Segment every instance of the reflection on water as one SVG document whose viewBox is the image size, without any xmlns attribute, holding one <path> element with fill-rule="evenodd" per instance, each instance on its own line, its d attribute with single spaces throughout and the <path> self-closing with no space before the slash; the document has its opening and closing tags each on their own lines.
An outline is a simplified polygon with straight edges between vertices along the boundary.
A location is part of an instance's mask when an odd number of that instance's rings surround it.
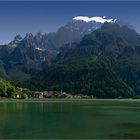
<svg viewBox="0 0 140 140">
<path fill-rule="evenodd" d="M 69 130 L 66 128 L 70 127 L 68 126 L 73 127 L 73 122 L 75 125 L 75 119 L 74 121 L 72 117 L 73 115 L 74 109 L 76 105 L 64 103 L 50 103 L 40 102 L 36 103 L 26 102 L 27 103 L 21 102 L 5 102 L 1 103 L 0 104 L 0 138 L 54 138 L 61 137 L 63 130 L 67 133 L 63 135 L 66 136 Z M 78 118 L 75 115 L 76 119 Z"/>
<path fill-rule="evenodd" d="M 27 108 L 27 105 L 22 103 L 6 103 L 8 102 L 0 104 L 0 112 L 6 113 L 9 112 L 7 113 L 12 112 L 19 112 L 19 113 L 23 111 L 23 110 Z"/>
<path fill-rule="evenodd" d="M 72 110 L 72 106 L 69 104 L 64 105 L 63 103 L 54 103 L 56 104 L 50 103 L 46 103 L 42 102 L 36 103 L 32 103 L 14 102 L 7 102 L 3 103 L 0 103 L 0 138 L 36 138 L 36 137 L 40 138 L 53 137 L 52 133 L 54 132 L 61 127 L 60 123 L 63 123 L 63 120 L 67 119 L 67 116 L 68 117 L 66 113 L 69 112 L 69 114 Z M 58 135 L 56 132 L 56 136 Z M 66 116 L 65 115 L 63 114 L 66 114 Z"/>
<path fill-rule="evenodd" d="M 0 106 L 0 112 L 5 113 L 13 112 L 22 113 L 26 111 L 26 112 L 28 111 L 30 112 L 31 110 L 30 109 L 34 108 L 34 111 L 40 112 L 44 113 L 42 112 L 52 112 L 50 111 L 56 112 L 60 112 L 58 113 L 64 112 L 62 111 L 66 109 L 66 106 L 68 107 L 69 106 L 68 110 L 69 108 L 69 112 L 72 108 L 70 107 L 72 107 L 70 104 L 70 106 L 68 105 L 66 105 L 65 107 L 63 103 L 55 104 L 50 104 L 50 103 L 48 104 L 43 102 L 35 103 L 26 103 L 20 102 L 14 103 L 16 102 L 12 103 L 6 102 L 5 103 L 1 103 Z"/>
</svg>

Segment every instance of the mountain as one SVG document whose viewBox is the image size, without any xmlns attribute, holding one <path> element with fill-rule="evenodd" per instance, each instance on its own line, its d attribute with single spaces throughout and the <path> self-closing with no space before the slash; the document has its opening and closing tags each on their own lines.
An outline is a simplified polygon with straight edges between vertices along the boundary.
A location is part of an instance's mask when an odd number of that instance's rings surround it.
<svg viewBox="0 0 140 140">
<path fill-rule="evenodd" d="M 57 51 L 49 51 L 45 49 L 43 49 L 37 48 L 36 44 L 35 44 L 33 35 L 30 33 L 28 34 L 26 34 L 25 38 L 21 39 L 19 36 L 15 37 L 15 39 L 7 45 L 1 45 L 0 48 L 0 59 L 1 61 L 0 70 L 3 76 L 16 83 L 22 80 L 28 79 L 30 76 L 41 70 L 45 67 L 55 58 L 56 52 Z"/>
<path fill-rule="evenodd" d="M 8 45 L 12 47 L 17 47 L 17 46 L 20 42 L 22 39 L 23 38 L 19 35 L 15 36 L 14 40 L 9 43 Z"/>
<path fill-rule="evenodd" d="M 108 53 L 111 53 L 112 57 L 117 58 L 123 50 L 125 55 L 127 54 L 123 49 L 129 48 L 130 50 L 128 53 L 129 54 L 133 53 L 131 51 L 132 47 L 130 46 L 138 46 L 140 43 L 140 36 L 135 30 L 131 29 L 126 26 L 121 26 L 117 24 L 112 24 L 104 23 L 104 24 L 101 28 L 88 35 L 86 35 L 84 36 L 79 44 L 75 43 L 71 44 L 73 45 L 68 44 L 61 47 L 60 52 L 57 56 L 55 62 L 59 62 L 67 60 L 81 58 L 85 57 L 98 56 L 103 56 L 103 54 L 108 55 Z M 136 47 L 137 49 L 138 52 L 138 47 Z"/>
<path fill-rule="evenodd" d="M 81 93 L 85 94 L 92 95 L 99 98 L 107 98 L 128 97 L 132 97 L 136 94 L 139 94 L 140 88 L 140 35 L 133 29 L 125 25 L 115 24 L 105 22 L 101 28 L 92 32 L 92 33 L 84 36 L 80 42 L 81 43 L 76 43 L 65 45 L 61 48 L 59 53 L 54 61 L 54 63 L 34 77 L 24 85 L 34 90 L 61 90 L 75 94 L 76 93 Z"/>
<path fill-rule="evenodd" d="M 109 19 L 104 16 L 105 17 L 93 17 L 89 18 L 89 17 L 88 17 L 79 16 L 75 17 L 65 25 L 60 27 L 56 32 L 49 33 L 47 34 L 43 34 L 40 32 L 38 32 L 34 37 L 31 33 L 27 33 L 25 37 L 26 38 L 23 38 L 19 35 L 16 36 L 13 41 L 11 41 L 8 45 L 8 46 L 15 47 L 23 40 L 30 38 L 29 39 L 28 41 L 30 41 L 34 42 L 34 46 L 37 48 L 40 48 L 50 50 L 57 50 L 63 45 L 68 43 L 79 42 L 80 42 L 81 38 L 85 35 L 90 33 L 97 29 L 98 29 L 106 22 L 110 23 L 114 23 L 116 22 L 120 23 L 119 20 L 115 19 Z"/>
<path fill-rule="evenodd" d="M 16 83 L 23 81 L 29 78 L 37 73 L 42 70 L 54 61 L 55 58 L 61 46 L 68 43 L 70 44 L 74 42 L 80 42 L 81 38 L 86 34 L 88 34 L 102 26 L 104 22 L 109 22 L 113 23 L 116 21 L 112 19 L 108 19 L 104 17 L 95 17 L 91 19 L 93 20 L 87 21 L 89 22 L 80 19 L 79 17 L 75 17 L 72 21 L 68 22 L 65 26 L 60 27 L 57 32 L 47 34 L 43 34 L 39 32 L 34 36 L 33 34 L 29 33 L 28 32 L 24 38 L 23 36 L 23 38 L 19 35 L 16 36 L 13 41 L 12 41 L 6 45 L 1 45 L 0 48 L 0 73 L 2 73 L 3 77 L 5 77 L 10 80 L 11 80 Z"/>
<path fill-rule="evenodd" d="M 84 20 L 81 19 L 84 17 L 80 16 L 78 17 L 74 17 L 72 21 L 68 22 L 65 26 L 60 27 L 56 33 L 51 33 L 46 36 L 46 44 L 47 48 L 52 48 L 57 49 L 63 45 L 68 43 L 79 42 L 80 42 L 81 38 L 85 35 L 90 33 L 95 30 L 99 28 L 103 25 L 104 22 L 115 22 L 115 20 L 111 19 L 107 19 L 104 17 L 94 17 L 92 18 L 97 18 L 104 21 L 101 21 L 103 22 L 96 20 L 89 20 L 88 22 Z"/>
<path fill-rule="evenodd" d="M 105 17 L 93 17 L 91 18 L 79 16 L 78 17 L 74 17 L 72 21 L 68 22 L 66 25 L 60 27 L 56 32 L 52 33 L 45 34 L 37 33 L 34 38 L 37 46 L 40 48 L 50 50 L 59 50 L 60 47 L 65 44 L 69 43 L 78 42 L 76 43 L 80 42 L 81 38 L 85 35 L 90 33 L 95 30 L 99 28 L 103 25 L 104 22 L 108 22 L 115 23 L 116 21 L 116 19 L 108 19 Z M 83 20 L 83 18 L 93 19 L 88 21 L 84 20 Z"/>
</svg>

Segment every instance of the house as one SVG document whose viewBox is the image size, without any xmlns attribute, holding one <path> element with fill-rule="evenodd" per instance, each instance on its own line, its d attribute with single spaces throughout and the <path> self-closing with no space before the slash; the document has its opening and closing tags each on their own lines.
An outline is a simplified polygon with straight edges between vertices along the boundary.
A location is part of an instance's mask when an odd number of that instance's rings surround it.
<svg viewBox="0 0 140 140">
<path fill-rule="evenodd" d="M 20 98 L 19 94 L 16 93 L 15 96 L 15 98 Z"/>
</svg>

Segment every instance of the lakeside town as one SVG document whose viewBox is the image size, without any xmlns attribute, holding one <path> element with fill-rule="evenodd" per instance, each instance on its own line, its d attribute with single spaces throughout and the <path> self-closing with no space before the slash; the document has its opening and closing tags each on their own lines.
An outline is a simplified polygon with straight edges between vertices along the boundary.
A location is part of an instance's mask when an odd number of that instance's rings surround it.
<svg viewBox="0 0 140 140">
<path fill-rule="evenodd" d="M 25 99 L 30 98 L 40 98 L 38 99 L 47 98 L 59 98 L 74 99 L 89 99 L 96 98 L 92 95 L 90 96 L 86 95 L 78 94 L 73 94 L 75 95 L 68 93 L 61 91 L 63 90 L 59 91 L 41 91 L 43 92 L 37 91 L 31 91 L 27 89 L 20 88 L 20 90 L 26 92 L 28 96 L 25 97 Z M 18 99 L 20 99 L 20 95 L 18 94 L 16 94 L 15 98 Z"/>
</svg>

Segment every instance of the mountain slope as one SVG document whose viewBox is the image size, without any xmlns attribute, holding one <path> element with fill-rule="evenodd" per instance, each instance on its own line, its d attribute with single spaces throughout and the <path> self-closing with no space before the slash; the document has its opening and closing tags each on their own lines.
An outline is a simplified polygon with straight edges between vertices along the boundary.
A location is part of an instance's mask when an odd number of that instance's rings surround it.
<svg viewBox="0 0 140 140">
<path fill-rule="evenodd" d="M 120 77 L 118 76 L 113 72 L 108 69 L 104 69 L 100 68 L 98 69 L 91 66 L 89 65 L 92 65 L 92 62 L 84 62 L 86 60 L 81 60 L 82 62 L 68 62 L 64 64 L 59 64 L 53 65 L 47 70 L 42 72 L 36 76 L 30 81 L 24 85 L 33 90 L 41 90 L 39 91 L 46 90 L 55 90 L 60 91 L 61 89 L 66 92 L 69 92 L 73 94 L 80 94 L 93 95 L 98 98 L 110 98 L 125 97 L 123 98 L 129 97 L 133 97 L 134 93 L 132 89 L 122 81 Z"/>
<path fill-rule="evenodd" d="M 105 21 L 110 22 L 115 22 L 115 20 L 111 19 L 107 19 L 104 17 L 105 18 L 99 17 L 92 17 L 95 18 L 99 18 L 99 19 L 104 21 L 102 22 L 96 20 L 92 20 L 88 21 L 88 22 L 77 17 L 76 17 L 71 21 L 69 22 L 65 25 L 60 27 L 56 32 L 52 33 L 45 34 L 43 35 L 40 33 L 39 33 L 34 37 L 38 46 L 39 45 L 40 49 L 41 48 L 49 50 L 59 50 L 59 48 L 63 45 L 68 43 L 72 43 L 74 42 L 79 43 L 84 35 L 88 34 L 97 29 L 101 27 Z"/>
<path fill-rule="evenodd" d="M 25 86 L 27 86 L 32 89 L 45 90 L 59 90 L 63 89 L 65 91 L 73 93 L 81 93 L 86 94 L 93 95 L 97 97 L 109 98 L 113 98 L 121 96 L 124 97 L 134 97 L 134 90 L 138 94 L 137 90 L 140 90 L 139 86 L 140 58 L 139 48 L 140 40 L 140 35 L 133 30 L 125 26 L 121 26 L 117 24 L 113 24 L 105 23 L 101 28 L 95 31 L 88 35 L 84 36 L 79 44 L 66 45 L 62 47 L 53 64 L 47 69 L 41 72 L 36 76 L 31 79 Z M 138 86 L 134 85 L 138 84 Z"/>
<path fill-rule="evenodd" d="M 55 51 L 50 51 L 43 49 L 37 48 L 35 43 L 34 42 L 33 35 L 31 34 L 27 34 L 26 37 L 21 40 L 17 40 L 17 38 L 11 42 L 7 45 L 1 45 L 0 48 L 0 57 L 1 63 L 0 68 L 2 75 L 9 78 L 11 80 L 16 83 L 22 80 L 28 79 L 30 76 L 41 70 L 45 67 L 54 59 L 57 52 Z"/>
<path fill-rule="evenodd" d="M 113 24 L 104 24 L 104 25 L 100 31 L 100 29 L 91 34 L 84 37 L 79 46 L 74 48 L 76 49 L 72 49 L 73 51 L 71 52 L 71 49 L 67 49 L 64 51 L 60 52 L 60 53 L 57 57 L 56 62 L 60 62 L 63 61 L 63 62 L 68 59 L 76 59 L 82 57 L 91 57 L 95 59 L 94 67 L 100 67 L 112 69 L 115 73 L 121 77 L 124 82 L 125 82 L 134 89 L 137 94 L 139 94 L 140 92 L 140 87 L 139 89 L 140 84 L 139 80 L 140 76 L 140 52 L 139 54 L 140 46 L 140 35 L 133 30 L 125 26 L 121 26 Z"/>
<path fill-rule="evenodd" d="M 4 77 L 8 78 L 14 82 L 17 83 L 24 80 L 28 79 L 32 76 L 46 67 L 54 60 L 60 48 L 60 46 L 65 44 L 65 43 L 80 42 L 81 38 L 86 34 L 88 34 L 95 30 L 99 28 L 104 24 L 102 23 L 94 20 L 87 22 L 79 20 L 74 19 L 73 20 L 69 22 L 64 26 L 60 27 L 57 32 L 53 33 L 46 34 L 38 33 L 34 36 L 30 33 L 27 33 L 25 37 L 23 38 L 19 35 L 16 36 L 13 41 L 6 45 L 1 45 L 0 48 L 0 59 L 1 63 L 0 67 L 0 71 Z M 113 19 L 108 19 L 100 17 L 97 18 L 104 20 L 104 21 L 113 22 Z"/>
</svg>

